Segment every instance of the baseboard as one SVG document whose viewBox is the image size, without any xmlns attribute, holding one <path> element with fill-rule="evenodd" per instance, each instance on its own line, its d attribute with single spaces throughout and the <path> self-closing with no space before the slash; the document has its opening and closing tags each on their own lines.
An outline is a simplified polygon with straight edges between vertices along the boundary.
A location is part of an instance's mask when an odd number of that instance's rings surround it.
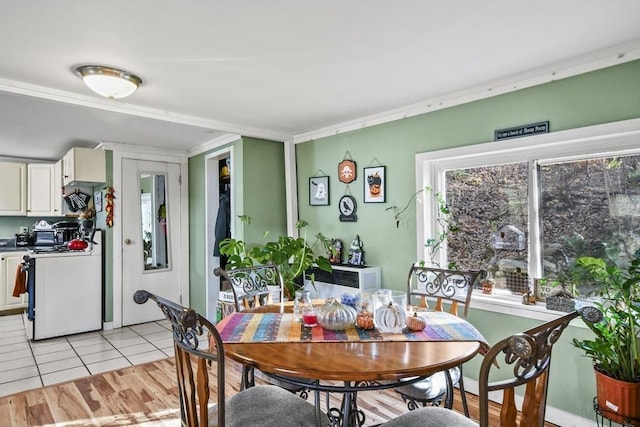
<svg viewBox="0 0 640 427">
<path fill-rule="evenodd" d="M 591 419 L 587 419 L 572 413 L 547 405 L 545 415 L 545 421 L 564 427 L 597 427 L 597 423 Z M 464 385 L 466 391 L 477 395 L 479 392 L 479 385 L 477 381 L 464 376 Z M 491 392 L 489 395 L 490 400 L 500 404 L 502 403 L 502 392 Z M 515 398 L 517 407 L 521 407 L 523 399 L 522 396 L 516 394 Z"/>
<path fill-rule="evenodd" d="M 106 331 L 109 330 L 113 330 L 114 328 L 114 323 L 112 322 L 103 322 L 103 326 L 102 329 Z"/>
</svg>

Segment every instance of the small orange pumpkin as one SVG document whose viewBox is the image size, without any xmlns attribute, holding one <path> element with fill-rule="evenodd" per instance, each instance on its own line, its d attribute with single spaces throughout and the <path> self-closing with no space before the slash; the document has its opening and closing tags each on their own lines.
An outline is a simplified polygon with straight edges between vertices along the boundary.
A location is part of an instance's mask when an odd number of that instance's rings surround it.
<svg viewBox="0 0 640 427">
<path fill-rule="evenodd" d="M 415 312 L 414 312 L 413 316 L 407 316 L 407 318 L 406 323 L 408 328 L 413 331 L 422 331 L 426 326 L 426 322 L 424 318 L 420 316 Z"/>
<path fill-rule="evenodd" d="M 374 322 L 372 313 L 368 311 L 363 311 L 358 313 L 356 323 L 359 328 L 366 330 L 370 330 L 374 328 Z"/>
</svg>

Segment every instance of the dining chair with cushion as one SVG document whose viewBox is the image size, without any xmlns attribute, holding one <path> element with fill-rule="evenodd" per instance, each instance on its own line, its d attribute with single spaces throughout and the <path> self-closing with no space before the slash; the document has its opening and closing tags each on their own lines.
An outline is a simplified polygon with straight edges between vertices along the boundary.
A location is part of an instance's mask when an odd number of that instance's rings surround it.
<svg viewBox="0 0 640 427">
<path fill-rule="evenodd" d="M 221 288 L 224 283 L 230 287 L 234 296 L 235 310 L 238 312 L 273 303 L 273 299 L 270 287 L 279 289 L 282 298 L 284 288 L 282 276 L 277 266 L 273 264 L 267 264 L 241 268 L 225 270 L 221 268 L 214 268 L 214 274 L 221 278 Z M 242 388 L 248 388 L 255 384 L 255 375 L 273 384 L 295 393 L 299 393 L 305 400 L 308 396 L 308 389 L 269 377 L 246 366 L 243 370 Z M 296 379 L 297 383 L 302 380 Z M 311 383 L 312 379 L 307 381 Z"/>
<path fill-rule="evenodd" d="M 417 310 L 424 309 L 432 309 L 438 311 L 446 311 L 466 320 L 473 291 L 485 274 L 484 270 L 474 270 L 470 271 L 445 269 L 422 266 L 414 263 L 410 268 L 407 280 L 407 303 Z M 464 412 L 468 417 L 468 407 L 464 388 L 462 366 L 458 366 L 444 371 L 438 372 L 422 380 L 412 384 L 398 387 L 395 389 L 402 397 L 410 410 L 418 409 L 420 402 L 424 407 L 428 404 L 439 405 L 444 401 L 445 407 L 451 409 L 453 405 L 454 385 L 459 387 Z"/>
<path fill-rule="evenodd" d="M 573 312 L 523 332 L 508 337 L 492 346 L 482 361 L 479 376 L 479 424 L 458 413 L 448 409 L 433 407 L 418 408 L 381 425 L 388 427 L 432 427 L 441 426 L 464 427 L 489 427 L 489 393 L 503 390 L 499 425 L 506 427 L 542 427 L 544 423 L 552 349 L 571 320 L 579 315 L 589 322 L 597 321 L 597 309 L 586 307 L 578 312 Z M 506 365 L 510 375 L 505 379 L 490 378 L 493 369 L 499 368 L 501 363 Z M 519 416 L 515 401 L 515 391 L 517 386 L 524 386 L 524 393 Z"/>
<path fill-rule="evenodd" d="M 205 427 L 209 426 L 228 427 L 264 426 L 269 427 L 280 425 L 299 426 L 328 426 L 328 418 L 315 406 L 296 395 L 274 385 L 259 385 L 239 392 L 227 399 L 225 389 L 225 355 L 223 342 L 216 328 L 205 318 L 192 309 L 180 305 L 144 290 L 138 290 L 134 295 L 134 301 L 139 304 L 144 304 L 150 299 L 156 302 L 172 326 L 179 399 L 182 425 L 186 427 Z"/>
</svg>

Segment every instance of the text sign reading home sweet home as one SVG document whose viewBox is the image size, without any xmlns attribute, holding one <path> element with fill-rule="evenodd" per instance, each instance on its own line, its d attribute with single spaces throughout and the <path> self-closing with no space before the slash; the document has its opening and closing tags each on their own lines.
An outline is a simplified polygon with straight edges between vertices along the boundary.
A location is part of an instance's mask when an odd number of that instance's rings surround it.
<svg viewBox="0 0 640 427">
<path fill-rule="evenodd" d="M 537 134 L 545 133 L 549 133 L 549 121 L 545 121 L 506 129 L 496 130 L 494 140 L 498 140 L 521 137 L 529 136 Z"/>
</svg>

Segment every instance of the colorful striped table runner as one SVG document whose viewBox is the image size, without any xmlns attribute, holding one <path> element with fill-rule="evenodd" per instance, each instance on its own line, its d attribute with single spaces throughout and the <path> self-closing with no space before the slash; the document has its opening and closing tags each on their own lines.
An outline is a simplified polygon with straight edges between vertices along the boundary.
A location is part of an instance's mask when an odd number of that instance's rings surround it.
<svg viewBox="0 0 640 427">
<path fill-rule="evenodd" d="M 216 325 L 224 343 L 259 343 L 290 342 L 325 342 L 340 341 L 344 342 L 361 341 L 479 341 L 485 351 L 489 347 L 485 339 L 475 327 L 466 321 L 450 314 L 442 312 L 428 311 L 419 314 L 426 319 L 427 325 L 424 330 L 417 332 L 406 330 L 400 333 L 380 333 L 377 329 L 371 330 L 363 330 L 354 326 L 342 331 L 335 331 L 324 329 L 319 326 L 312 328 L 305 328 L 297 321 L 292 313 L 232 313 Z"/>
</svg>

